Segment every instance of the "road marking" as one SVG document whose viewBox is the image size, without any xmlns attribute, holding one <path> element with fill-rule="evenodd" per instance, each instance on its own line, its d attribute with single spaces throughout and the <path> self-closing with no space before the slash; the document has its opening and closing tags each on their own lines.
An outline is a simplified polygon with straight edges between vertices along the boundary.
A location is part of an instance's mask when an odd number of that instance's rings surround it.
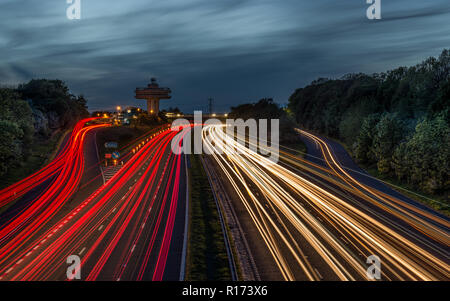
<svg viewBox="0 0 450 301">
<path fill-rule="evenodd" d="M 43 244 L 49 238 L 58 230 L 71 219 L 82 209 L 79 209 L 83 207 L 86 205 L 81 205 L 76 212 L 74 212 L 61 224 L 60 224 L 58 228 L 54 229 L 53 233 L 51 233 L 45 238 L 29 252 L 21 259 L 16 263 L 16 265 L 23 261 L 25 257 L 27 257 L 31 255 L 33 251 L 39 248 L 39 246 Z M 100 193 L 105 185 L 104 185 L 96 191 L 90 198 L 89 197 L 85 203 L 86 204 L 88 204 L 95 197 Z M 0 275 L 0 280 L 11 271 L 15 267 L 12 267 L 7 271 L 1 276 Z"/>
<path fill-rule="evenodd" d="M 103 229 L 103 225 L 101 225 L 98 229 L 98 231 L 101 231 Z"/>
<path fill-rule="evenodd" d="M 79 252 L 79 256 L 80 254 L 81 256 L 86 249 L 86 247 L 85 247 Z"/>
<path fill-rule="evenodd" d="M 342 236 L 340 237 L 342 241 L 344 241 L 345 244 L 349 244 L 347 240 L 343 237 Z"/>
<path fill-rule="evenodd" d="M 315 271 L 321 280 L 323 279 L 323 277 L 317 269 L 318 268 L 314 268 Z"/>
</svg>

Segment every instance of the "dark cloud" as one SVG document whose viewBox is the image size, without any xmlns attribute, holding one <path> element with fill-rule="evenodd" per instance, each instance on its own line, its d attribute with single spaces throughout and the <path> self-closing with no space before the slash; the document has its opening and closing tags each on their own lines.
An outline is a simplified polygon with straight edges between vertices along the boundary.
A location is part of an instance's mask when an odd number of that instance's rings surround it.
<svg viewBox="0 0 450 301">
<path fill-rule="evenodd" d="M 413 10 L 409 10 L 407 9 L 402 11 L 391 13 L 386 14 L 383 21 L 392 21 L 410 19 L 418 19 L 430 17 L 434 17 L 443 15 L 447 15 L 447 18 L 450 11 L 450 3 L 446 6 L 439 6 Z"/>
<path fill-rule="evenodd" d="M 66 0 L 3 0 L 0 4 L 0 81 L 4 84 L 20 83 L 34 77 L 60 78 L 68 82 L 74 93 L 82 93 L 88 97 L 90 109 L 111 108 L 119 104 L 144 104 L 133 98 L 134 87 L 145 85 L 151 76 L 159 77 L 161 84 L 172 87 L 174 99 L 162 103 L 163 107 L 176 105 L 186 111 L 206 108 L 208 97 L 214 97 L 216 109 L 222 111 L 242 101 L 255 101 L 262 97 L 272 97 L 281 103 L 286 103 L 289 96 L 295 89 L 318 77 L 340 76 L 350 72 L 378 72 L 398 66 L 413 64 L 450 46 L 450 4 L 448 0 L 423 1 L 415 0 L 382 1 L 382 21 L 368 21 L 365 16 L 367 5 L 364 0 L 333 1 L 329 0 L 308 1 L 304 0 L 167 0 L 163 1 L 133 0 L 123 1 L 101 0 L 92 1 L 82 0 L 82 21 L 68 21 L 65 15 Z"/>
</svg>

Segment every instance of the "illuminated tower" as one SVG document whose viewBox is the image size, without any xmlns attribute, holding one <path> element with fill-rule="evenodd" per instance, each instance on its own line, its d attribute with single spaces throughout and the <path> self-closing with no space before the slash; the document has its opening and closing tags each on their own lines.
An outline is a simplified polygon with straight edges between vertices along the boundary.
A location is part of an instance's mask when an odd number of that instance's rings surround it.
<svg viewBox="0 0 450 301">
<path fill-rule="evenodd" d="M 159 101 L 162 99 L 169 99 L 172 97 L 170 96 L 171 90 L 168 88 L 163 88 L 158 85 L 155 78 L 152 78 L 150 84 L 145 88 L 136 88 L 136 94 L 135 99 L 143 99 L 147 100 L 147 110 L 149 114 L 158 114 L 159 110 Z"/>
</svg>

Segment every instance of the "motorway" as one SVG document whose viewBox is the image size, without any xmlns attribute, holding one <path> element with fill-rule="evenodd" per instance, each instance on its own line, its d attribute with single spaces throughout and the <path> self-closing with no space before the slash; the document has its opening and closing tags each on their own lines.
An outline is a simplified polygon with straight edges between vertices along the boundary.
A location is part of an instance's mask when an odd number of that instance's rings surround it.
<svg viewBox="0 0 450 301">
<path fill-rule="evenodd" d="M 279 162 L 274 162 L 245 146 L 245 139 L 241 137 L 230 137 L 225 133 L 223 125 L 210 125 L 203 128 L 203 140 L 217 171 L 225 182 L 239 219 L 245 230 L 261 280 L 374 280 L 366 274 L 371 263 L 366 260 L 373 254 L 381 259 L 381 280 L 449 280 L 449 243 L 449 219 L 429 209 L 393 196 L 362 183 L 339 164 L 328 144 L 320 138 L 306 132 L 302 133 L 315 141 L 326 163 L 321 165 L 294 155 L 281 149 Z"/>
<path fill-rule="evenodd" d="M 47 184 L 34 199 L 27 201 L 28 205 L 2 224 L 0 243 L 0 280 L 67 280 L 68 256 L 77 255 L 81 260 L 81 280 L 178 280 L 182 269 L 186 197 L 186 174 L 183 156 L 172 154 L 170 145 L 178 132 L 166 128 L 139 141 L 136 153 L 126 155 L 127 161 L 117 174 L 102 186 L 97 162 L 88 167 L 84 166 L 86 152 L 84 134 L 106 124 L 87 126 L 83 125 L 75 128 L 68 143 L 70 157 L 62 159 L 61 169 L 53 172 L 53 166 L 59 166 L 54 162 L 19 184 L 1 191 L 0 198 L 5 204 L 12 201 L 18 193 L 26 199 L 34 188 L 26 189 L 27 183 Z M 68 153 L 62 150 L 60 154 Z M 59 163 L 59 157 L 54 159 Z"/>
<path fill-rule="evenodd" d="M 58 174 L 63 169 L 69 170 L 75 168 L 77 164 L 79 164 L 78 168 L 83 166 L 83 162 L 84 158 L 82 152 L 85 139 L 87 134 L 95 129 L 108 126 L 105 124 L 93 125 L 85 127 L 86 124 L 99 118 L 90 118 L 82 120 L 76 124 L 69 138 L 64 143 L 62 148 L 58 152 L 57 156 L 47 165 L 38 171 L 24 179 L 10 186 L 0 190 L 0 208 L 4 207 L 29 192 Z M 66 164 L 68 163 L 73 164 L 73 165 Z"/>
<path fill-rule="evenodd" d="M 230 228 L 234 246 L 245 246 L 245 250 L 236 250 L 242 268 L 254 274 L 249 279 L 276 280 L 375 280 L 367 276 L 368 258 L 372 255 L 378 256 L 381 261 L 381 280 L 449 280 L 449 233 L 450 225 L 449 218 L 413 201 L 372 184 L 342 165 L 330 142 L 305 131 L 299 131 L 316 149 L 314 160 L 305 159 L 280 146 L 280 160 L 276 162 L 246 146 L 249 142 L 243 137 L 230 137 L 225 133 L 223 125 L 206 125 L 202 132 L 204 145 L 211 155 L 204 157 L 216 178 L 211 183 L 220 183 L 219 199 L 226 199 L 225 214 L 234 214 L 235 224 Z M 182 137 L 189 132 L 180 128 L 173 130 L 167 127 L 156 129 L 131 142 L 133 150 L 123 156 L 124 165 L 111 179 L 103 184 L 96 150 L 95 135 L 98 130 L 107 130 L 108 125 L 89 118 L 78 123 L 53 161 L 39 171 L 14 185 L 0 191 L 0 209 L 7 208 L 0 215 L 0 280 L 68 280 L 67 270 L 73 262 L 67 259 L 76 254 L 80 259 L 80 280 L 182 280 L 185 271 L 187 180 L 185 156 L 172 152 L 172 145 L 179 149 Z M 261 146 L 266 153 L 274 150 L 273 146 Z"/>
<path fill-rule="evenodd" d="M 1 215 L 0 240 L 0 263 L 5 262 L 19 250 L 45 229 L 47 223 L 51 221 L 66 204 L 75 192 L 80 183 L 85 166 L 84 146 L 88 133 L 109 125 L 103 124 L 83 126 L 94 119 L 90 118 L 79 122 L 75 127 L 69 139 L 53 161 L 42 169 L 29 177 L 1 191 L 0 198 L 3 206 L 12 205 Z M 18 198 L 18 202 L 12 203 Z"/>
</svg>

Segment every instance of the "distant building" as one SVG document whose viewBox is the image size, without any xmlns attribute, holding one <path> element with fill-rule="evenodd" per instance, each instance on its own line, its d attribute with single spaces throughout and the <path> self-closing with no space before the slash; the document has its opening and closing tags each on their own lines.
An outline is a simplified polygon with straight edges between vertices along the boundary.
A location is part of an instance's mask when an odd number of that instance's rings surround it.
<svg viewBox="0 0 450 301">
<path fill-rule="evenodd" d="M 136 94 L 135 99 L 143 99 L 147 100 L 147 108 L 148 114 L 159 114 L 159 101 L 162 99 L 169 99 L 172 97 L 170 96 L 171 90 L 168 88 L 163 88 L 158 85 L 155 78 L 152 78 L 150 84 L 145 88 L 137 88 L 135 92 Z"/>
<path fill-rule="evenodd" d="M 166 114 L 165 112 L 165 116 L 168 118 L 179 118 L 185 116 L 181 113 L 167 112 Z"/>
</svg>

